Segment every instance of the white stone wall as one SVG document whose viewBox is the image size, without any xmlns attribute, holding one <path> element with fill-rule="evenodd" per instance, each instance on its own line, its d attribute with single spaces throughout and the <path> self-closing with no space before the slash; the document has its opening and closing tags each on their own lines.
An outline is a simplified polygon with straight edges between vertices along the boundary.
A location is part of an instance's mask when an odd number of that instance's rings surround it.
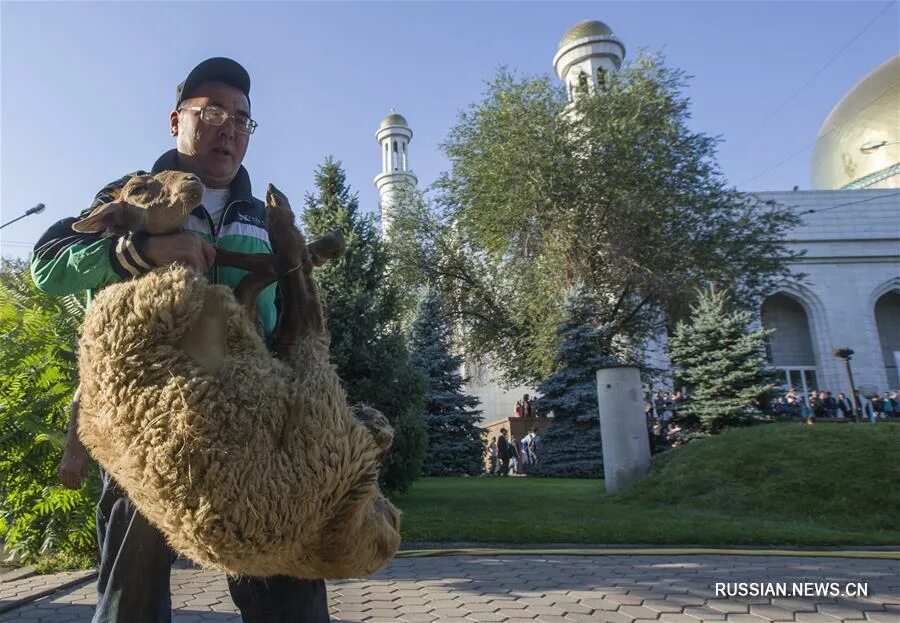
<svg viewBox="0 0 900 623">
<path fill-rule="evenodd" d="M 801 213 L 805 222 L 788 237 L 792 248 L 806 251 L 806 255 L 792 268 L 807 275 L 803 282 L 785 284 L 781 291 L 797 299 L 807 312 L 816 360 L 817 375 L 821 388 L 836 392 L 846 390 L 848 385 L 842 362 L 831 354 L 835 346 L 848 346 L 855 351 L 852 362 L 854 380 L 858 386 L 871 386 L 883 391 L 889 387 L 875 319 L 874 304 L 880 296 L 893 289 L 900 289 L 900 192 L 896 189 L 858 190 L 774 192 L 755 193 L 760 199 L 778 201 Z"/>
<path fill-rule="evenodd" d="M 645 374 L 645 390 L 650 392 L 657 391 L 674 391 L 673 380 L 670 373 L 666 372 L 672 370 L 672 363 L 668 353 L 669 336 L 664 329 L 656 334 L 649 337 L 644 345 L 644 362 L 648 369 L 663 371 L 659 374 Z"/>
<path fill-rule="evenodd" d="M 524 394 L 528 394 L 533 401 L 536 394 L 534 389 L 526 386 L 519 386 L 506 390 L 497 381 L 498 375 L 489 362 L 482 363 L 466 362 L 463 367 L 462 374 L 470 380 L 464 387 L 465 392 L 477 397 L 482 402 L 478 408 L 482 410 L 482 422 L 493 422 L 502 418 L 514 417 L 516 401 L 521 400 Z"/>
</svg>

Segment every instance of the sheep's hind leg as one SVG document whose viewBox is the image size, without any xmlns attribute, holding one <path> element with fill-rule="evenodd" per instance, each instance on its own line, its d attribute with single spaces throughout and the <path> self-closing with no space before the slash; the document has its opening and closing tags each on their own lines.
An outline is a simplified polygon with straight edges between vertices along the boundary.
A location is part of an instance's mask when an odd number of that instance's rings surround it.
<svg viewBox="0 0 900 623">
<path fill-rule="evenodd" d="M 248 313 L 251 318 L 255 318 L 256 310 L 255 306 L 258 295 L 268 286 L 278 280 L 279 275 L 287 269 L 283 265 L 283 260 L 276 255 L 268 254 L 252 254 L 240 253 L 217 248 L 216 255 L 216 265 L 239 268 L 249 272 L 243 277 L 234 291 L 235 297 Z"/>
<path fill-rule="evenodd" d="M 248 271 L 235 290 L 235 297 L 253 318 L 255 311 L 255 303 L 258 296 L 265 288 L 290 272 L 297 265 L 292 263 L 292 259 L 296 254 L 290 251 L 283 256 L 277 254 L 248 254 L 217 248 L 216 255 L 216 265 L 239 268 Z M 320 266 L 330 259 L 335 259 L 341 256 L 345 248 L 343 236 L 339 231 L 334 231 L 306 246 L 313 266 Z"/>
</svg>

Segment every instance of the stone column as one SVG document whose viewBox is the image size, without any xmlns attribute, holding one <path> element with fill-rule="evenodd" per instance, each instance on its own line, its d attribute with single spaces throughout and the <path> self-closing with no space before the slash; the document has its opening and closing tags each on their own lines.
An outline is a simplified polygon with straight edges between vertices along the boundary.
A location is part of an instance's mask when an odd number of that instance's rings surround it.
<svg viewBox="0 0 900 623">
<path fill-rule="evenodd" d="M 605 486 L 608 493 L 617 491 L 637 481 L 648 471 L 650 463 L 650 447 L 639 371 L 636 367 L 623 366 L 598 369 L 597 374 L 598 403 L 601 431 Z"/>
</svg>

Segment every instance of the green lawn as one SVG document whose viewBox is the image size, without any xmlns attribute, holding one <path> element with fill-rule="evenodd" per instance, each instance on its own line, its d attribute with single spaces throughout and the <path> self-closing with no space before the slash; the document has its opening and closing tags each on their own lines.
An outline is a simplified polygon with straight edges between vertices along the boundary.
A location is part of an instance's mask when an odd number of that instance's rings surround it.
<svg viewBox="0 0 900 623">
<path fill-rule="evenodd" d="M 601 481 L 527 478 L 420 478 L 408 494 L 395 496 L 394 501 L 404 512 L 402 529 L 405 541 L 540 544 L 552 543 L 678 545 L 900 545 L 900 425 L 819 425 L 779 424 L 730 432 L 656 457 L 649 477 L 631 490 L 615 496 L 606 496 Z"/>
</svg>

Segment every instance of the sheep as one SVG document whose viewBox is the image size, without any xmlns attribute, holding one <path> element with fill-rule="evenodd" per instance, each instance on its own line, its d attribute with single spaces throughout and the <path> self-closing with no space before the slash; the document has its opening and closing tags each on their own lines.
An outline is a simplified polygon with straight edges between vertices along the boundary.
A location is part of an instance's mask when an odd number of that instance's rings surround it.
<svg viewBox="0 0 900 623">
<path fill-rule="evenodd" d="M 314 261 L 284 196 L 270 185 L 266 200 L 269 232 L 275 256 L 255 286 L 278 279 L 284 293 L 285 309 L 274 347 L 280 358 L 272 358 L 245 305 L 227 287 L 209 284 L 205 278 L 181 266 L 159 268 L 139 278 L 111 285 L 100 292 L 86 315 L 78 356 L 82 390 L 78 434 L 95 458 L 129 494 L 139 511 L 161 530 L 172 547 L 195 562 L 236 575 L 289 575 L 306 579 L 360 577 L 385 567 L 400 546 L 399 512 L 378 490 L 379 455 L 390 445 L 391 431 L 385 417 L 372 409 L 350 407 L 329 355 L 329 338 L 311 271 Z"/>
</svg>

